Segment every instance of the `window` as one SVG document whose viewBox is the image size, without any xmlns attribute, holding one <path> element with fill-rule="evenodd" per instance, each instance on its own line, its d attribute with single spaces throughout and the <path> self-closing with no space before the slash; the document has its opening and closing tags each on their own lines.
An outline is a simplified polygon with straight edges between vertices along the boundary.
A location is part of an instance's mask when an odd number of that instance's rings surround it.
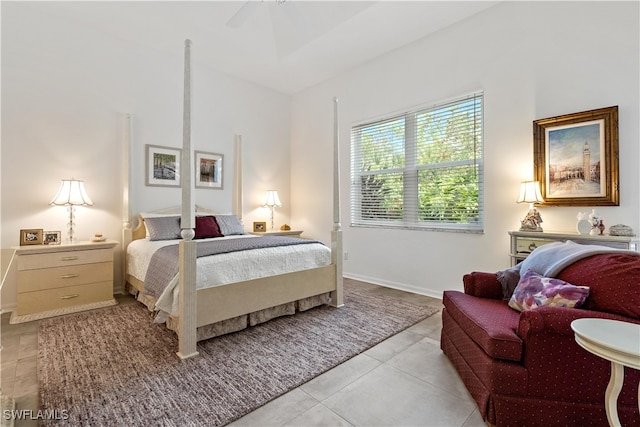
<svg viewBox="0 0 640 427">
<path fill-rule="evenodd" d="M 462 99 L 352 127 L 351 142 L 351 226 L 359 226 L 449 230 L 454 231 L 483 231 L 483 168 L 482 164 L 483 148 L 482 134 L 483 122 L 483 94 L 479 93 Z"/>
</svg>

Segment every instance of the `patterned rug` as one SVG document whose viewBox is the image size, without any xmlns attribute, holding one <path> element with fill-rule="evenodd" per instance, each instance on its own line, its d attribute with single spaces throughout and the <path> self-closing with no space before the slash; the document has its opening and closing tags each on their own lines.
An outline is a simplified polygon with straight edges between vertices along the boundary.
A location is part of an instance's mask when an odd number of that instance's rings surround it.
<svg viewBox="0 0 640 427">
<path fill-rule="evenodd" d="M 423 319 L 437 312 L 435 308 L 424 307 L 357 286 L 350 285 L 345 281 L 345 306 L 338 309 L 326 306 L 278 319 L 231 334 L 198 343 L 199 356 L 182 361 L 176 356 L 177 340 L 176 335 L 162 325 L 150 323 L 150 312 L 140 304 L 131 304 L 41 321 L 38 337 L 38 376 L 40 384 L 40 409 L 57 415 L 56 420 L 44 421 L 41 425 L 210 426 L 224 425 L 237 419 Z"/>
</svg>

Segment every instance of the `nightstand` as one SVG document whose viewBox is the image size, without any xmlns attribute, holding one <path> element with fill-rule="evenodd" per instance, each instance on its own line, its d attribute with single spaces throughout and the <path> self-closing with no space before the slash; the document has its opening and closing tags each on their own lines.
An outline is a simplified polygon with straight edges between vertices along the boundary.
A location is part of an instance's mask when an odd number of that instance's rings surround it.
<svg viewBox="0 0 640 427">
<path fill-rule="evenodd" d="M 39 245 L 14 247 L 17 267 L 17 305 L 11 316 L 10 323 L 14 324 L 117 304 L 113 296 L 113 269 L 114 247 L 119 243 L 110 239 L 103 242 L 75 242 L 70 244 L 52 245 Z"/>
<path fill-rule="evenodd" d="M 265 235 L 278 236 L 300 237 L 300 235 L 304 232 L 301 230 L 272 230 L 274 231 L 256 232 L 252 232 L 254 231 L 249 232 L 249 234 L 265 236 Z"/>
</svg>

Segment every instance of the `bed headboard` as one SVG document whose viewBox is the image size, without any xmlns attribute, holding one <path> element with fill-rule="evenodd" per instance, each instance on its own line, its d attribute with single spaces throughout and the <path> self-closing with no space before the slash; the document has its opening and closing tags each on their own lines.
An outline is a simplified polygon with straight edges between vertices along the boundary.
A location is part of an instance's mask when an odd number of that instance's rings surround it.
<svg viewBox="0 0 640 427">
<path fill-rule="evenodd" d="M 147 232 L 142 214 L 138 215 L 138 216 L 137 226 L 131 231 L 132 235 L 131 240 L 145 239 Z M 174 206 L 172 207 L 163 209 L 149 212 L 150 214 L 163 215 L 170 215 L 174 214 L 179 217 L 181 213 L 181 206 Z M 216 214 L 220 215 L 222 213 L 212 209 L 206 208 L 195 204 L 195 210 L 196 214 L 209 214 L 214 215 Z"/>
</svg>

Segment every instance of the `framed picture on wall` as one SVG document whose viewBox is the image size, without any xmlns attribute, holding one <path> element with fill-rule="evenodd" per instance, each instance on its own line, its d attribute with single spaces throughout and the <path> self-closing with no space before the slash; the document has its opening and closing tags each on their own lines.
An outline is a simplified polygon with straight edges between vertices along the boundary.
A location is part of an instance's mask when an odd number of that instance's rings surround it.
<svg viewBox="0 0 640 427">
<path fill-rule="evenodd" d="M 146 145 L 146 186 L 180 187 L 180 177 L 181 149 L 151 145 Z"/>
<path fill-rule="evenodd" d="M 534 121 L 534 179 L 540 182 L 542 194 L 545 204 L 564 206 L 619 206 L 618 112 L 618 106 L 604 108 Z"/>
<path fill-rule="evenodd" d="M 43 229 L 21 229 L 20 232 L 20 245 L 39 245 L 43 244 Z"/>
<path fill-rule="evenodd" d="M 200 188 L 223 189 L 223 177 L 222 173 L 223 159 L 223 154 L 211 153 L 195 150 L 195 187 Z"/>
</svg>

